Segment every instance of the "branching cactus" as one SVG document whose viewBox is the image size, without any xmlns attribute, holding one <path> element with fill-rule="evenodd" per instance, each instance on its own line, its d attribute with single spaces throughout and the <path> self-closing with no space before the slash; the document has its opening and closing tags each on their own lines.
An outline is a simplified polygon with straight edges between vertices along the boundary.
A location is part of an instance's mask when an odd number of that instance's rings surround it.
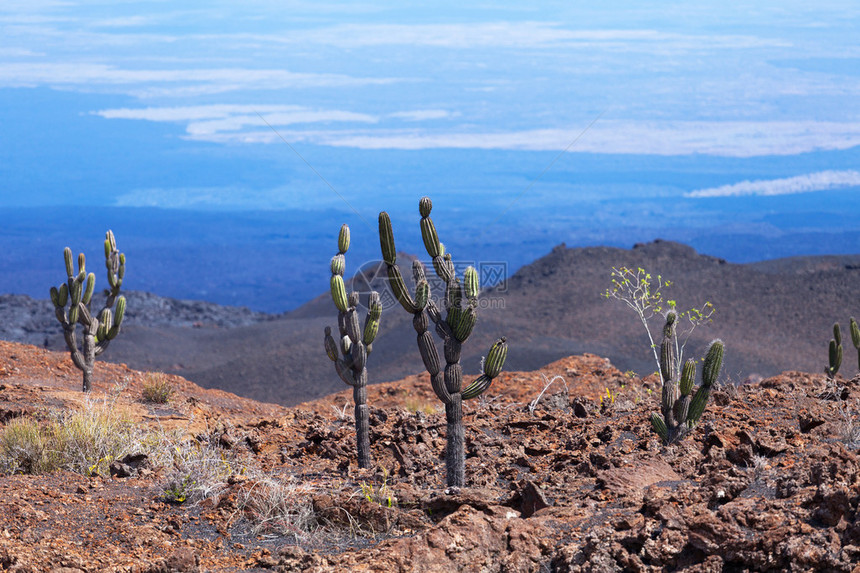
<svg viewBox="0 0 860 573">
<path fill-rule="evenodd" d="M 331 296 L 338 311 L 338 325 L 341 344 L 337 344 L 332 336 L 330 327 L 325 327 L 325 346 L 328 356 L 334 363 L 338 374 L 345 383 L 353 387 L 353 394 L 355 406 L 354 413 L 359 467 L 368 469 L 371 465 L 369 430 L 369 413 L 367 403 L 367 377 L 366 360 L 372 349 L 372 344 L 378 332 L 381 309 L 379 295 L 375 292 L 370 293 L 367 313 L 362 331 L 359 327 L 359 319 L 357 309 L 359 298 L 358 293 L 352 292 L 347 296 L 343 277 L 345 269 L 345 254 L 349 248 L 350 238 L 349 227 L 345 224 L 341 227 L 338 243 L 339 251 L 331 260 Z"/>
<path fill-rule="evenodd" d="M 684 438 L 698 423 L 705 409 L 711 388 L 717 379 L 722 365 L 724 347 L 720 339 L 712 342 L 704 360 L 702 375 L 702 382 L 698 389 L 693 393 L 696 370 L 696 362 L 693 358 L 686 361 L 679 375 L 674 367 L 674 361 L 676 314 L 671 312 L 667 316 L 667 321 L 663 331 L 660 360 L 661 371 L 664 381 L 662 392 L 661 409 L 662 416 L 654 412 L 651 416 L 652 427 L 666 445 L 674 443 Z"/>
<path fill-rule="evenodd" d="M 841 332 L 838 322 L 833 325 L 833 331 L 834 337 L 830 340 L 828 358 L 829 356 L 829 363 L 827 367 L 825 367 L 825 373 L 830 381 L 834 378 L 840 368 L 843 356 L 843 350 Z M 852 340 L 853 342 L 854 333 L 852 329 Z"/>
<path fill-rule="evenodd" d="M 109 288 L 104 306 L 95 317 L 89 309 L 95 286 L 95 273 L 86 273 L 84 253 L 78 255 L 78 273 L 74 272 L 72 249 L 66 247 L 64 251 L 65 265 L 68 277 L 66 283 L 50 289 L 50 296 L 55 308 L 56 317 L 63 327 L 65 340 L 70 351 L 73 364 L 83 372 L 83 392 L 89 392 L 91 388 L 95 357 L 101 354 L 119 333 L 124 316 L 126 305 L 125 298 L 119 294 L 125 271 L 125 256 L 117 250 L 114 234 L 108 230 L 104 244 L 105 258 Z M 82 343 L 79 348 L 76 333 L 78 323 L 83 326 Z M 116 312 L 111 311 L 116 302 Z"/>
<path fill-rule="evenodd" d="M 463 389 L 460 360 L 462 344 L 470 335 L 476 323 L 479 287 L 477 271 L 472 267 L 466 269 L 462 282 L 456 276 L 450 254 L 445 254 L 430 216 L 432 204 L 427 196 L 419 202 L 421 218 L 420 226 L 425 247 L 432 260 L 437 274 L 446 284 L 444 300 L 445 318 L 432 298 L 423 265 L 417 260 L 413 262 L 414 296 L 410 295 L 396 262 L 396 251 L 391 223 L 388 214 L 382 211 L 379 216 L 379 229 L 382 254 L 386 264 L 390 287 L 395 297 L 406 310 L 413 315 L 413 326 L 417 333 L 417 342 L 424 365 L 430 375 L 433 389 L 439 399 L 445 404 L 447 425 L 446 478 L 448 487 L 464 487 L 465 480 L 464 428 L 462 414 L 462 401 L 477 397 L 486 391 L 501 371 L 507 354 L 507 346 L 504 336 L 491 347 L 483 365 L 483 373 Z M 442 338 L 446 365 L 442 370 L 435 341 L 429 331 L 430 321 L 434 324 L 436 333 Z"/>
<path fill-rule="evenodd" d="M 858 353 L 858 370 L 860 370 L 860 327 L 858 327 L 858 324 L 854 317 L 850 317 L 850 331 L 851 335 L 852 343 Z"/>
</svg>

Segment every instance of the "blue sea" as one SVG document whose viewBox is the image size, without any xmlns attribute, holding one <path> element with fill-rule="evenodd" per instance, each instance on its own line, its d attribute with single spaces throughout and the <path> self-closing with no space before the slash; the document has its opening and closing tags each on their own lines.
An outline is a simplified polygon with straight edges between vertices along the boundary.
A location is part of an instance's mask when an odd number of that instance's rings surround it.
<svg viewBox="0 0 860 573">
<path fill-rule="evenodd" d="M 291 310 L 328 289 L 329 259 L 336 251 L 339 226 L 346 222 L 352 229 L 352 246 L 347 256 L 347 273 L 379 258 L 377 214 L 386 209 L 392 217 L 398 250 L 423 255 L 417 205 L 420 197 L 430 195 L 440 238 L 457 261 L 502 262 L 509 275 L 564 242 L 569 247 L 600 245 L 624 247 L 658 238 L 685 242 L 703 253 L 740 263 L 787 256 L 860 252 L 860 188 L 851 186 L 781 195 L 749 195 L 696 198 L 685 194 L 746 181 L 774 180 L 860 165 L 860 148 L 786 156 L 720 157 L 705 155 L 673 156 L 569 152 L 477 149 L 371 150 L 304 144 L 219 145 L 182 139 L 182 127 L 168 123 L 104 121 L 88 112 L 97 107 L 120 107 L 129 102 L 121 96 L 81 94 L 44 89 L 0 89 L 0 158 L 0 291 L 46 298 L 50 287 L 64 280 L 63 247 L 84 252 L 103 286 L 101 246 L 106 229 L 112 229 L 128 260 L 125 287 L 185 299 L 200 299 L 275 313 Z"/>
</svg>

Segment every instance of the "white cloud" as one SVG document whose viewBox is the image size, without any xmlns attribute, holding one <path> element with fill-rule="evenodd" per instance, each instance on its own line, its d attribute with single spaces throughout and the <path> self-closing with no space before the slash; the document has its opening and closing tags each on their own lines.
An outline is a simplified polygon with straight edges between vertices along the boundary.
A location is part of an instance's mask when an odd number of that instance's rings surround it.
<svg viewBox="0 0 860 573">
<path fill-rule="evenodd" d="M 710 197 L 726 197 L 752 195 L 770 196 L 813 192 L 846 187 L 860 187 L 860 172 L 851 170 L 843 170 L 839 171 L 829 170 L 794 177 L 768 180 L 744 181 L 738 183 L 712 188 L 701 189 L 687 193 L 684 196 L 697 198 Z"/>
<path fill-rule="evenodd" d="M 357 48 L 394 45 L 425 46 L 458 49 L 491 48 L 520 48 L 616 46 L 629 50 L 701 49 L 722 48 L 735 50 L 764 47 L 783 47 L 792 45 L 784 40 L 746 35 L 694 35 L 665 32 L 651 29 L 571 29 L 554 22 L 527 21 L 521 22 L 488 22 L 441 24 L 345 24 L 295 32 L 287 36 L 226 35 L 227 39 L 253 39 L 276 43 L 319 44 L 348 48 Z"/>
<path fill-rule="evenodd" d="M 299 106 L 259 105 L 208 105 L 201 106 L 128 108 L 102 110 L 94 113 L 108 119 L 133 119 L 155 121 L 186 122 L 187 139 L 219 143 L 276 143 L 282 136 L 290 140 L 337 147 L 414 150 L 444 148 L 558 151 L 570 148 L 574 152 L 615 154 L 686 155 L 698 154 L 733 157 L 792 155 L 814 151 L 846 149 L 860 145 L 860 123 L 795 121 L 710 121 L 649 121 L 599 120 L 583 134 L 585 123 L 568 127 L 510 131 L 485 130 L 474 124 L 454 130 L 441 130 L 432 120 L 446 120 L 461 114 L 438 110 L 420 110 L 397 112 L 381 117 L 352 111 L 311 109 Z M 298 124 L 339 123 L 380 124 L 380 127 L 360 129 L 350 126 L 339 129 L 281 130 L 275 135 L 267 125 L 286 127 Z M 395 119 L 427 122 L 426 127 L 406 129 L 389 129 L 384 119 Z"/>
<path fill-rule="evenodd" d="M 411 150 L 441 148 L 502 149 L 548 151 L 558 151 L 569 148 L 574 152 L 622 154 L 684 155 L 701 154 L 718 156 L 745 157 L 776 155 L 791 155 L 819 150 L 836 150 L 860 146 L 860 123 L 807 122 L 647 122 L 607 120 L 599 121 L 573 144 L 585 126 L 572 126 L 567 129 L 542 129 L 518 131 L 442 132 L 410 130 L 283 132 L 284 137 L 325 145 L 366 149 L 407 149 Z M 258 133 L 214 134 L 215 141 L 238 140 L 260 142 L 275 142 L 268 134 Z"/>
<path fill-rule="evenodd" d="M 446 119 L 455 115 L 445 110 L 427 109 L 429 110 L 417 110 L 397 112 L 388 114 L 389 117 L 400 119 L 407 121 L 422 121 L 438 119 Z"/>
<path fill-rule="evenodd" d="M 392 83 L 397 80 L 389 78 L 360 78 L 339 74 L 293 73 L 285 70 L 273 69 L 220 68 L 214 69 L 126 69 L 102 64 L 82 63 L 34 63 L 0 63 L 0 85 L 16 87 L 43 85 L 61 86 L 70 85 L 90 87 L 97 85 L 128 85 L 158 83 L 192 84 L 197 83 L 208 84 L 218 91 L 230 91 L 244 89 L 263 89 L 270 90 L 286 88 L 325 87 L 341 87 Z"/>
<path fill-rule="evenodd" d="M 89 24 L 94 27 L 119 28 L 144 26 L 158 23 L 161 19 L 148 16 L 137 15 L 135 16 L 122 17 L 101 19 L 90 22 Z"/>
<path fill-rule="evenodd" d="M 131 190 L 120 194 L 115 198 L 114 206 L 123 207 L 152 207 L 178 209 L 266 209 L 291 208 L 309 208 L 324 205 L 336 205 L 341 201 L 335 193 L 327 194 L 307 193 L 307 183 L 295 182 L 289 186 L 267 189 L 252 189 L 232 186 L 214 187 L 145 188 Z"/>
<path fill-rule="evenodd" d="M 108 119 L 129 119 L 162 122 L 187 122 L 186 130 L 190 139 L 201 140 L 223 133 L 239 132 L 247 127 L 259 128 L 264 126 L 281 127 L 297 124 L 343 122 L 374 123 L 378 121 L 377 117 L 366 114 L 337 110 L 316 110 L 300 106 L 280 105 L 207 105 L 203 106 L 126 108 L 100 110 L 92 113 Z"/>
</svg>

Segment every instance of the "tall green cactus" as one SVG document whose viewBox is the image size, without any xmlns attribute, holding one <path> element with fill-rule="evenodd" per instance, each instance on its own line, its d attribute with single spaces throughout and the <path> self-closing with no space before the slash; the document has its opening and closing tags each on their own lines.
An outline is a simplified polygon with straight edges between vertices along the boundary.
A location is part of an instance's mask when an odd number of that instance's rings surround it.
<svg viewBox="0 0 860 573">
<path fill-rule="evenodd" d="M 432 204 L 428 197 L 420 199 L 419 210 L 421 217 L 420 226 L 425 247 L 432 260 L 436 273 L 447 285 L 443 300 L 446 313 L 444 318 L 431 296 L 423 265 L 417 260 L 413 262 L 414 298 L 408 291 L 396 261 L 396 251 L 390 217 L 383 211 L 379 216 L 380 243 L 392 292 L 405 310 L 413 315 L 413 326 L 417 333 L 417 342 L 424 365 L 431 377 L 431 384 L 438 398 L 445 404 L 447 425 L 446 478 L 448 487 L 463 487 L 465 483 L 465 471 L 464 428 L 462 416 L 462 401 L 477 397 L 487 390 L 502 369 L 507 353 L 507 345 L 503 336 L 490 349 L 483 366 L 483 373 L 464 389 L 462 382 L 462 369 L 460 363 L 462 344 L 470 335 L 476 323 L 479 287 L 477 271 L 472 267 L 466 269 L 462 282 L 456 276 L 450 254 L 445 253 L 430 215 Z M 430 320 L 443 341 L 446 366 L 442 371 L 435 341 L 429 330 Z"/>
<path fill-rule="evenodd" d="M 693 358 L 686 361 L 680 374 L 680 381 L 674 365 L 675 331 L 676 314 L 670 311 L 664 328 L 660 359 L 661 373 L 664 379 L 661 403 L 661 415 L 652 412 L 651 419 L 652 427 L 665 444 L 671 444 L 684 438 L 698 423 L 704 411 L 711 388 L 717 379 L 722 365 L 724 346 L 720 339 L 712 342 L 704 360 L 702 375 L 702 383 L 693 395 L 693 390 L 696 373 L 696 362 Z"/>
<path fill-rule="evenodd" d="M 841 332 L 839 324 L 835 323 L 833 326 L 833 332 L 834 336 L 829 343 L 829 350 L 828 354 L 829 362 L 828 366 L 824 369 L 828 379 L 832 380 L 835 376 L 840 368 L 843 357 L 843 350 Z M 852 329 L 852 340 L 853 342 L 854 333 Z"/>
<path fill-rule="evenodd" d="M 125 255 L 117 250 L 115 238 L 112 232 L 108 229 L 104 243 L 105 261 L 109 288 L 104 306 L 95 317 L 89 309 L 95 286 L 95 273 L 86 273 L 84 253 L 78 255 L 78 273 L 74 272 L 73 256 L 70 248 L 66 247 L 64 253 L 67 281 L 58 287 L 51 287 L 50 294 L 57 318 L 64 330 L 64 337 L 71 354 L 72 362 L 83 372 L 83 391 L 88 393 L 91 389 L 95 357 L 101 354 L 119 333 L 126 307 L 126 299 L 119 294 L 125 272 Z M 80 348 L 77 342 L 76 328 L 79 323 L 83 326 L 83 340 Z M 115 314 L 111 309 L 116 302 Z"/>
<path fill-rule="evenodd" d="M 367 377 L 366 360 L 372 349 L 372 344 L 378 332 L 381 309 L 379 295 L 375 292 L 370 293 L 367 313 L 363 330 L 359 328 L 358 312 L 356 308 L 359 302 L 359 293 L 352 292 L 347 296 L 343 277 L 345 269 L 345 255 L 349 247 L 350 239 L 349 227 L 345 223 L 341 228 L 338 242 L 339 252 L 331 259 L 331 295 L 338 312 L 338 324 L 340 336 L 340 345 L 331 336 L 331 327 L 325 327 L 325 346 L 328 357 L 334 362 L 337 373 L 344 382 L 352 387 L 355 406 L 354 413 L 359 467 L 368 469 L 371 465 L 369 430 L 369 412 L 367 404 Z M 337 353 L 339 349 L 342 357 Z"/>
</svg>

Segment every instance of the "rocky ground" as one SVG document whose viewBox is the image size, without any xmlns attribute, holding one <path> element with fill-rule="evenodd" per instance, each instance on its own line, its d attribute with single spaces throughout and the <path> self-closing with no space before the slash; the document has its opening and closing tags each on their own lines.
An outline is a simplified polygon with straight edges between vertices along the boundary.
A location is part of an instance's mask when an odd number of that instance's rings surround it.
<svg viewBox="0 0 860 573">
<path fill-rule="evenodd" d="M 860 461 L 857 456 L 860 376 L 827 384 L 822 375 L 790 372 L 746 386 L 726 386 L 714 392 L 699 428 L 682 443 L 664 448 L 649 428 L 648 415 L 658 407 L 657 382 L 625 375 L 600 356 L 588 355 L 565 358 L 534 372 L 504 372 L 485 395 L 465 405 L 468 488 L 446 491 L 443 459 L 445 420 L 425 374 L 368 388 L 374 469 L 356 468 L 349 391 L 290 408 L 257 403 L 170 377 L 176 392 L 166 406 L 147 403 L 139 397 L 149 375 L 118 365 L 97 363 L 94 400 L 107 400 L 130 411 L 141 428 L 176 429 L 193 443 L 211 446 L 226 469 L 204 500 L 165 499 L 176 469 L 130 455 L 99 476 L 60 471 L 45 475 L 3 475 L 0 480 L 0 568 L 15 571 L 379 571 L 601 571 L 860 571 Z M 6 427 L 17 418 L 48 419 L 52 410 L 85 408 L 78 374 L 65 354 L 0 341 L 0 420 Z M 542 393 L 548 379 L 563 375 Z"/>
<path fill-rule="evenodd" d="M 140 291 L 122 292 L 128 302 L 124 325 L 148 327 L 193 328 L 231 328 L 250 325 L 274 319 L 277 316 L 252 311 L 247 308 L 224 306 L 202 301 L 172 299 Z M 54 313 L 53 306 L 46 293 L 46 298 L 38 300 L 26 295 L 8 294 L 0 295 L 0 312 L 7 318 L 0 325 L 0 339 L 20 342 L 57 349 L 63 348 L 56 341 L 59 325 Z M 97 292 L 93 298 L 92 308 L 100 309 L 104 302 L 104 294 Z"/>
</svg>

